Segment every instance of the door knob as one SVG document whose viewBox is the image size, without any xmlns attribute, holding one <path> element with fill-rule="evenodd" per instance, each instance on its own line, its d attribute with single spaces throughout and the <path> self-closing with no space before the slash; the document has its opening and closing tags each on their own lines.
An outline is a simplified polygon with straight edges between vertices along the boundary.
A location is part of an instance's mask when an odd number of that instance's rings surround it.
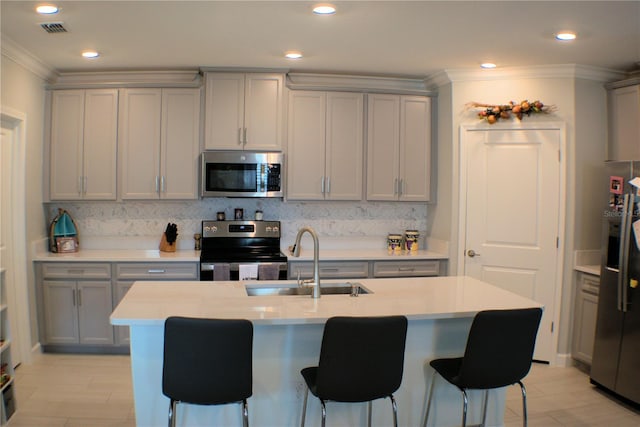
<svg viewBox="0 0 640 427">
<path fill-rule="evenodd" d="M 467 251 L 467 255 L 472 258 L 478 256 L 480 256 L 480 254 L 475 252 L 476 251 L 472 250 L 473 249 Z"/>
</svg>

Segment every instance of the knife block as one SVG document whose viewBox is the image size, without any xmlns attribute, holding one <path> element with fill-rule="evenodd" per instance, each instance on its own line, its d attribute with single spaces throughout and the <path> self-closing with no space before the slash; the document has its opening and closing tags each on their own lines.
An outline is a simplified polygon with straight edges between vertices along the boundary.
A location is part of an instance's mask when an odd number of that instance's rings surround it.
<svg viewBox="0 0 640 427">
<path fill-rule="evenodd" d="M 163 232 L 161 240 L 159 247 L 159 250 L 163 252 L 175 252 L 176 250 L 176 242 L 170 243 L 168 243 L 166 237 L 166 233 Z"/>
</svg>

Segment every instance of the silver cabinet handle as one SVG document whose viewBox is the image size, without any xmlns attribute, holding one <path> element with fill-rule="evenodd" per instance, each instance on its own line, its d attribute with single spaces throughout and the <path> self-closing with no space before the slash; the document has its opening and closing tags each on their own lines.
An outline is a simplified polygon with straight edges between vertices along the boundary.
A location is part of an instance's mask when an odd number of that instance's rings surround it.
<svg viewBox="0 0 640 427">
<path fill-rule="evenodd" d="M 404 192 L 404 188 L 405 182 L 404 184 L 404 179 L 400 179 L 399 181 L 398 190 L 398 195 L 401 196 Z"/>
<path fill-rule="evenodd" d="M 83 177 L 79 176 L 78 179 L 77 185 L 77 189 L 78 195 L 82 195 L 82 194 Z"/>
<path fill-rule="evenodd" d="M 73 275 L 83 275 L 84 273 L 84 269 L 68 269 L 67 272 L 68 274 Z"/>
<path fill-rule="evenodd" d="M 467 255 L 471 258 L 478 256 L 480 256 L 480 254 L 476 252 L 472 249 L 467 251 Z"/>
<path fill-rule="evenodd" d="M 155 179 L 155 191 L 156 193 L 159 192 L 159 176 L 156 176 Z"/>
<path fill-rule="evenodd" d="M 399 190 L 398 189 L 398 178 L 395 178 L 394 183 L 394 195 L 398 194 Z"/>
<path fill-rule="evenodd" d="M 243 140 L 244 140 L 243 144 L 247 144 L 248 142 L 248 130 L 245 126 L 244 131 L 244 136 Z"/>
<path fill-rule="evenodd" d="M 76 289 L 72 290 L 72 302 L 73 306 L 76 306 L 76 290 L 74 290 Z"/>
<path fill-rule="evenodd" d="M 415 271 L 415 267 L 400 267 L 399 266 L 398 271 L 403 272 L 411 272 Z"/>
<path fill-rule="evenodd" d="M 324 194 L 325 192 L 325 177 L 323 176 L 321 176 L 321 193 Z"/>
<path fill-rule="evenodd" d="M 326 191 L 328 195 L 331 191 L 331 184 L 330 177 L 327 177 L 326 180 L 326 185 L 327 191 Z"/>
<path fill-rule="evenodd" d="M 80 306 L 82 305 L 81 290 L 78 290 L 77 292 L 78 298 L 77 296 L 78 304 L 76 305 Z"/>
<path fill-rule="evenodd" d="M 83 194 L 86 194 L 88 190 L 88 177 L 86 176 L 84 176 L 83 183 Z"/>
<path fill-rule="evenodd" d="M 149 269 L 148 272 L 150 274 L 164 274 L 166 272 L 165 269 Z"/>
<path fill-rule="evenodd" d="M 160 191 L 164 193 L 165 191 L 166 193 L 166 187 L 165 176 L 161 176 L 160 183 Z"/>
<path fill-rule="evenodd" d="M 242 128 L 238 128 L 238 144 L 242 145 L 243 144 L 242 135 Z"/>
</svg>

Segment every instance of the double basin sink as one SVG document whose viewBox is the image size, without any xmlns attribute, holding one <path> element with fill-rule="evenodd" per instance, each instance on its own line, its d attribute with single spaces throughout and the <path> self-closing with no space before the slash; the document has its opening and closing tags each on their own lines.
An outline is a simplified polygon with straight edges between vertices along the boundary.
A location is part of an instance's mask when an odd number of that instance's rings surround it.
<svg viewBox="0 0 640 427">
<path fill-rule="evenodd" d="M 281 284 L 269 283 L 267 284 L 246 284 L 245 288 L 248 296 L 310 296 L 312 293 L 312 287 L 306 286 L 300 287 L 296 284 Z M 357 296 L 363 294 L 369 294 L 374 293 L 360 283 L 354 282 L 346 282 L 344 283 L 329 283 L 325 285 L 321 285 L 321 295 L 346 295 Z"/>
</svg>

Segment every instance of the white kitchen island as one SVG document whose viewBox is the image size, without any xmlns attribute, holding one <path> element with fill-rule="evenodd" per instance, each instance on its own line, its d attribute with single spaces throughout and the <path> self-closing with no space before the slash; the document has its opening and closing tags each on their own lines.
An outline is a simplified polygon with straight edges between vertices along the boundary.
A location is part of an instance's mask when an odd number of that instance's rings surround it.
<svg viewBox="0 0 640 427">
<path fill-rule="evenodd" d="M 409 427 L 422 425 L 428 383 L 433 373 L 428 364 L 432 358 L 462 355 L 472 318 L 479 310 L 539 307 L 538 303 L 469 277 L 435 277 L 398 279 L 364 279 L 356 281 L 374 292 L 354 297 L 347 295 L 325 295 L 315 300 L 307 296 L 247 296 L 244 286 L 253 282 L 136 282 L 111 315 L 112 325 L 129 325 L 131 336 L 131 358 L 137 427 L 154 427 L 167 425 L 169 400 L 161 393 L 164 320 L 170 316 L 182 316 L 212 318 L 242 318 L 251 320 L 254 325 L 254 360 L 253 395 L 249 400 L 250 426 L 255 427 L 278 427 L 300 425 L 303 385 L 300 369 L 317 364 L 324 322 L 331 316 L 362 316 L 405 315 L 409 319 L 403 381 L 396 395 L 399 412 L 399 425 Z M 209 425 L 228 426 L 241 425 L 239 405 L 201 406 L 184 404 L 178 407 L 178 425 L 192 427 Z M 446 426 L 460 424 L 462 401 L 458 390 L 441 379 L 436 384 L 434 406 L 429 425 Z M 327 406 L 327 424 L 331 426 L 360 426 L 366 424 L 366 404 L 347 404 L 331 402 Z M 489 406 L 488 425 L 498 426 L 503 424 L 504 404 L 504 390 L 492 392 Z M 392 423 L 391 405 L 387 398 L 373 403 L 373 426 L 386 426 Z M 468 424 L 479 424 L 482 394 L 471 392 Z M 320 403 L 310 395 L 307 413 L 307 426 L 320 426 Z"/>
</svg>

